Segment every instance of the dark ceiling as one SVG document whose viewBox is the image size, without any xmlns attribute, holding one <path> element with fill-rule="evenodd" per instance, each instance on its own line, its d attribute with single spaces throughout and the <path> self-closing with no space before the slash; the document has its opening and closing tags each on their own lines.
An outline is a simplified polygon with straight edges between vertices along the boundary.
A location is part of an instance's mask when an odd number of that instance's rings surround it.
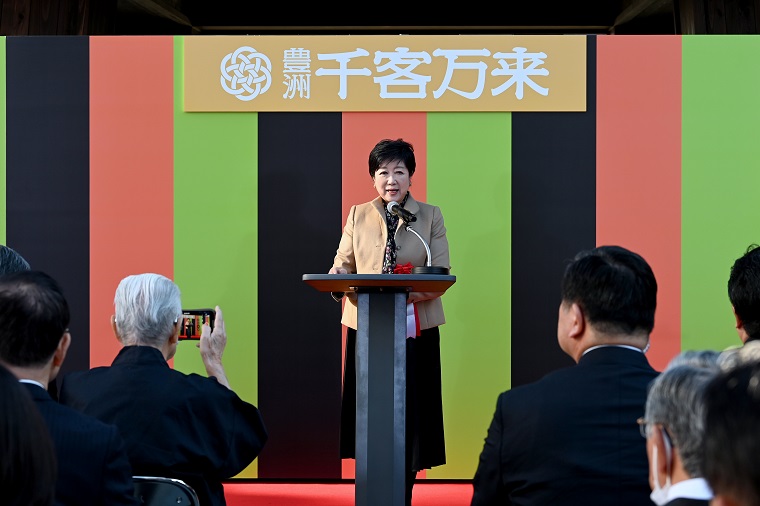
<svg viewBox="0 0 760 506">
<path fill-rule="evenodd" d="M 499 3 L 475 4 L 467 11 L 451 10 L 452 5 L 425 6 L 409 3 L 399 7 L 392 4 L 380 4 L 349 8 L 332 6 L 325 9 L 324 4 L 311 12 L 302 5 L 273 3 L 265 5 L 247 0 L 118 0 L 117 34 L 138 34 L 253 35 L 298 34 L 302 35 L 335 34 L 564 34 L 572 33 L 605 34 L 670 34 L 681 33 L 678 25 L 677 0 L 507 0 Z"/>
</svg>

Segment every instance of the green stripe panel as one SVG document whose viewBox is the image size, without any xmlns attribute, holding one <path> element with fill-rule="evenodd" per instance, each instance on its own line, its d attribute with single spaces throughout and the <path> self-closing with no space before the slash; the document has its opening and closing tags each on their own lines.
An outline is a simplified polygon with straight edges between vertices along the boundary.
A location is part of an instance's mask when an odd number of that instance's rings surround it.
<svg viewBox="0 0 760 506">
<path fill-rule="evenodd" d="M 760 185 L 758 126 L 760 119 L 760 102 L 757 97 L 760 89 L 760 66 L 754 64 L 760 51 L 760 38 L 732 36 L 683 36 L 683 145 L 682 179 L 683 190 L 682 251 L 682 349 L 718 348 L 740 344 L 727 291 L 727 282 L 733 261 L 743 254 L 749 244 L 760 241 L 760 214 L 756 190 Z"/>
<path fill-rule="evenodd" d="M 224 356 L 224 364 L 231 385 L 237 394 L 246 401 L 257 404 L 258 381 L 257 376 L 258 280 L 257 276 L 258 168 L 257 161 L 258 113 L 183 113 L 183 37 L 175 37 L 175 112 L 174 135 L 175 162 L 174 217 L 175 279 L 182 292 L 183 307 L 188 308 L 220 306 L 224 313 L 228 341 Z M 198 350 L 192 342 L 181 342 L 174 360 L 175 369 L 206 375 Z M 257 460 L 238 477 L 256 477 Z"/>
<path fill-rule="evenodd" d="M 450 248 L 452 271 L 458 279 L 442 298 L 448 321 L 441 328 L 442 380 L 447 464 L 427 471 L 427 477 L 442 479 L 471 478 L 474 474 L 498 394 L 509 387 L 510 361 L 511 254 L 510 249 L 511 223 L 511 113 L 429 113 L 428 118 L 428 166 L 427 201 L 439 206 L 443 212 Z"/>
<path fill-rule="evenodd" d="M 0 244 L 7 244 L 7 214 L 6 210 L 7 206 L 6 191 L 7 191 L 6 178 L 6 135 L 7 131 L 6 118 L 6 37 L 2 36 L 0 39 L 0 97 L 3 97 L 0 101 L 0 210 L 2 213 L 2 219 L 0 219 Z"/>
</svg>

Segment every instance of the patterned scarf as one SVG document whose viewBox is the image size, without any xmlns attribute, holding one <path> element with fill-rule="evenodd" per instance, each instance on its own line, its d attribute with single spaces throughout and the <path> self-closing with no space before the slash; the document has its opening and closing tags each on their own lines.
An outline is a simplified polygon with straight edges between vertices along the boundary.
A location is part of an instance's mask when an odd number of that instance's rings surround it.
<svg viewBox="0 0 760 506">
<path fill-rule="evenodd" d="M 399 217 L 388 210 L 386 205 L 385 210 L 388 233 L 388 238 L 385 250 L 383 265 L 381 273 L 384 274 L 393 274 L 397 261 L 397 249 L 395 241 L 395 235 L 399 220 Z M 409 191 L 404 198 L 399 204 L 400 204 L 403 208 L 409 196 Z"/>
</svg>

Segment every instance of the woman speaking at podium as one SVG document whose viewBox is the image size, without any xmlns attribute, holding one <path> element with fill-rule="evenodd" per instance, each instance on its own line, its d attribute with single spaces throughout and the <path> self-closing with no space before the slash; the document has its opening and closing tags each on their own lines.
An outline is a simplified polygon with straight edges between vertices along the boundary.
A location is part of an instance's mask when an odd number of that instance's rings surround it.
<svg viewBox="0 0 760 506">
<path fill-rule="evenodd" d="M 415 200 L 409 191 L 416 166 L 413 146 L 402 139 L 383 139 L 369 153 L 369 172 L 379 196 L 371 201 L 351 207 L 330 274 L 376 274 L 409 273 L 412 266 L 434 265 L 450 268 L 449 252 L 443 216 L 438 207 Z M 445 447 L 443 423 L 439 326 L 445 323 L 441 292 L 413 292 L 408 295 L 409 321 L 414 314 L 414 325 L 408 324 L 406 355 L 406 506 L 411 505 L 412 489 L 417 471 L 445 464 Z M 342 458 L 355 458 L 356 386 L 356 340 L 357 314 L 356 295 L 350 292 L 345 303 L 341 322 L 347 329 L 341 420 L 340 453 Z M 406 229 L 406 222 L 414 222 L 413 228 L 419 237 Z M 430 260 L 425 246 L 420 238 L 429 246 Z M 342 294 L 332 294 L 339 301 Z"/>
</svg>

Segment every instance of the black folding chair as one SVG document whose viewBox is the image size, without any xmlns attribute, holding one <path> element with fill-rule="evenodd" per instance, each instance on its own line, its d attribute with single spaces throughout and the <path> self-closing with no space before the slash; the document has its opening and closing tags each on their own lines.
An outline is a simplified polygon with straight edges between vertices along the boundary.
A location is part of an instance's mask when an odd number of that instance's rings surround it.
<svg viewBox="0 0 760 506">
<path fill-rule="evenodd" d="M 196 493 L 188 484 L 181 480 L 167 477 L 145 476 L 133 476 L 134 486 L 134 495 L 141 504 L 148 506 L 200 506 L 199 500 Z"/>
</svg>

